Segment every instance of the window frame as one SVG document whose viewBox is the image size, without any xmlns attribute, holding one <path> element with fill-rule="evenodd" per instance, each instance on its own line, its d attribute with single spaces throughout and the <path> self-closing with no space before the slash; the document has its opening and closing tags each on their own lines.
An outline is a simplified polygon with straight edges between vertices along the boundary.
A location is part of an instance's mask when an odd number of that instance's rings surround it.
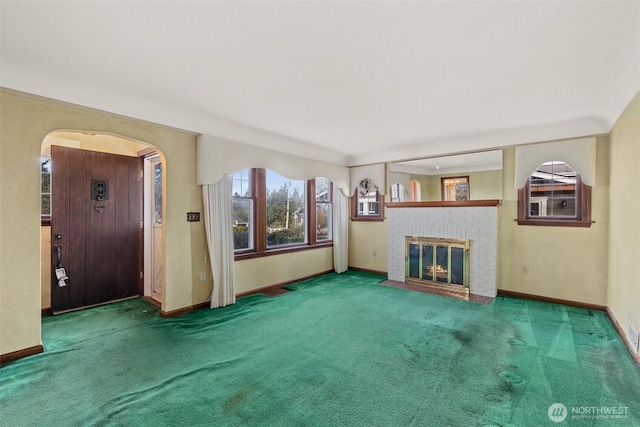
<svg viewBox="0 0 640 427">
<path fill-rule="evenodd" d="M 333 246 L 333 239 L 319 242 L 316 241 L 315 222 L 315 209 L 311 209 L 307 206 L 315 206 L 315 179 L 307 180 L 305 189 L 306 193 L 305 198 L 305 224 L 307 236 L 307 242 L 267 248 L 266 205 L 266 168 L 249 168 L 250 192 L 250 197 L 253 201 L 254 206 L 252 220 L 253 248 L 234 251 L 234 260 L 249 259 L 295 252 Z M 331 191 L 331 202 L 333 206 L 333 195 Z"/>
<path fill-rule="evenodd" d="M 315 245 L 329 243 L 333 244 L 333 222 L 332 218 L 333 212 L 333 186 L 330 180 L 329 181 L 330 185 L 328 191 L 329 197 L 329 201 L 318 201 L 316 191 L 316 179 L 307 180 L 307 206 L 309 206 L 308 210 L 307 219 L 309 221 L 308 228 L 308 239 L 309 245 Z M 328 220 L 328 224 L 330 231 L 330 238 L 325 240 L 317 241 L 317 204 L 329 204 Z"/>
<path fill-rule="evenodd" d="M 379 189 L 376 189 L 376 201 L 379 207 L 379 212 L 374 215 L 359 215 L 359 209 L 360 198 L 358 193 L 358 189 L 356 188 L 351 198 L 351 214 L 350 219 L 353 221 L 384 222 L 384 196 L 380 193 Z"/>
<path fill-rule="evenodd" d="M 585 184 L 582 180 L 581 176 L 578 172 L 576 175 L 576 216 L 564 218 L 560 216 L 530 216 L 530 206 L 531 200 L 530 191 L 531 177 L 528 178 L 524 187 L 518 189 L 518 215 L 516 220 L 518 225 L 541 226 L 572 227 L 576 227 L 589 228 L 595 221 L 591 221 L 591 201 L 592 187 Z"/>
<path fill-rule="evenodd" d="M 441 201 L 467 201 L 471 200 L 470 193 L 470 175 L 464 176 L 457 176 L 441 177 Z M 447 181 L 452 181 L 459 180 L 463 180 L 463 183 L 466 183 L 467 188 L 466 191 L 466 199 L 457 200 L 454 194 L 454 199 L 450 200 L 446 199 L 446 192 L 445 190 Z"/>
<path fill-rule="evenodd" d="M 247 227 L 249 231 L 249 248 L 234 250 L 234 256 L 242 255 L 242 254 L 255 252 L 256 245 L 255 234 L 255 226 L 257 218 L 256 215 L 256 206 L 257 202 L 256 200 L 255 191 L 257 180 L 257 176 L 254 169 L 248 168 L 249 195 L 232 196 L 232 199 L 237 199 L 250 200 L 252 204 L 251 215 L 249 219 L 249 223 Z"/>
<path fill-rule="evenodd" d="M 42 192 L 43 180 L 43 175 L 45 175 L 45 171 L 43 170 L 43 166 L 45 159 L 49 164 L 49 168 L 51 168 L 52 157 L 47 157 L 43 155 L 40 159 L 41 170 L 40 177 L 40 210 L 41 226 L 51 226 L 51 198 L 52 194 L 51 191 L 51 187 L 52 169 L 46 174 L 49 175 L 49 193 L 44 193 Z M 43 198 L 45 194 L 48 194 L 49 198 L 49 214 L 42 214 L 42 204 Z"/>
</svg>

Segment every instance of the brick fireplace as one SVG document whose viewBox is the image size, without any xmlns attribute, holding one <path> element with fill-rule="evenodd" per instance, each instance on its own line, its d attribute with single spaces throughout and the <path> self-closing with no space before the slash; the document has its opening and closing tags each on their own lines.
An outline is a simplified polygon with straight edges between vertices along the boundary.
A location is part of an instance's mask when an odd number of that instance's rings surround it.
<svg viewBox="0 0 640 427">
<path fill-rule="evenodd" d="M 455 202 L 418 202 L 388 203 L 386 213 L 388 224 L 388 280 L 405 282 L 407 277 L 406 266 L 406 237 L 467 240 L 469 245 L 468 260 L 468 281 L 469 293 L 489 297 L 495 297 L 497 292 L 497 253 L 499 200 L 485 200 L 481 201 Z"/>
</svg>

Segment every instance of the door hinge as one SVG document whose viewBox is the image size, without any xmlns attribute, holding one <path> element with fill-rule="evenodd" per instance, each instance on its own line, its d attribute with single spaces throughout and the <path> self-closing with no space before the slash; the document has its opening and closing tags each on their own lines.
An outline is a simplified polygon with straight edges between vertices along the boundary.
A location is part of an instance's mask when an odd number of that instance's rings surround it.
<svg viewBox="0 0 640 427">
<path fill-rule="evenodd" d="M 144 170 L 142 169 L 140 169 L 139 174 L 139 178 L 143 178 L 144 176 Z"/>
<path fill-rule="evenodd" d="M 140 279 L 143 279 L 143 271 L 140 271 Z"/>
<path fill-rule="evenodd" d="M 140 227 L 141 229 L 144 228 L 144 222 L 142 219 L 140 222 Z"/>
</svg>

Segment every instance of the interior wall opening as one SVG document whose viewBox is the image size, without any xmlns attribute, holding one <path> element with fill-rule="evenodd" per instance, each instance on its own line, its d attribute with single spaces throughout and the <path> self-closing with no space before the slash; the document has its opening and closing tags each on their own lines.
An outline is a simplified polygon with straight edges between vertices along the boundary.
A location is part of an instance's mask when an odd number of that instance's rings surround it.
<svg viewBox="0 0 640 427">
<path fill-rule="evenodd" d="M 85 228 L 88 234 L 87 241 L 91 239 L 91 229 L 84 222 L 77 226 L 72 223 L 64 233 L 52 229 L 50 218 L 52 212 L 63 212 L 55 209 L 56 194 L 52 192 L 52 181 L 57 173 L 62 173 L 62 168 L 66 168 L 71 175 L 79 175 L 79 162 L 59 165 L 60 169 L 51 161 L 52 147 L 65 148 L 72 150 L 82 150 L 92 156 L 96 156 L 113 155 L 117 158 L 129 159 L 129 163 L 139 163 L 140 192 L 139 197 L 141 221 L 133 225 L 131 219 L 126 220 L 130 230 L 137 226 L 141 235 L 139 246 L 140 267 L 133 271 L 126 270 L 130 280 L 137 280 L 135 291 L 136 296 L 144 296 L 152 298 L 161 305 L 163 300 L 162 284 L 164 280 L 165 226 L 162 220 L 166 209 L 162 202 L 165 198 L 165 160 L 163 154 L 149 143 L 131 140 L 125 137 L 84 130 L 61 130 L 52 132 L 43 139 L 41 150 L 41 263 L 41 306 L 43 313 L 56 312 L 52 308 L 52 296 L 58 292 L 54 281 L 55 269 L 58 265 L 57 256 L 59 246 L 67 257 L 73 251 L 73 257 L 78 257 L 78 253 L 82 252 L 82 243 L 72 243 L 66 239 L 78 234 L 76 228 Z M 87 215 L 102 218 L 111 208 L 112 200 L 92 200 L 87 202 L 97 209 L 86 208 Z M 104 160 L 99 160 L 84 173 L 85 180 L 104 175 L 109 166 Z M 79 285 L 80 277 L 88 277 L 87 281 L 96 282 L 96 276 L 86 276 L 75 267 L 65 271 L 69 277 L 67 284 Z M 83 265 L 86 271 L 99 261 L 100 255 L 82 262 L 66 260 L 66 264 Z M 155 269 L 159 286 L 146 286 L 143 280 L 149 272 Z M 125 227 L 121 212 L 118 220 L 114 220 L 113 234 L 120 234 Z M 124 185 L 121 178 L 114 178 L 110 184 L 114 191 Z M 81 192 L 91 193 L 91 185 L 81 182 L 77 184 Z M 157 245 L 155 258 L 145 256 L 147 252 L 152 253 L 153 244 Z M 87 297 L 87 306 L 96 305 L 91 303 L 96 298 Z M 147 215 L 147 209 L 153 209 L 154 217 Z M 143 166 L 154 163 L 154 167 L 149 169 Z M 154 179 L 154 173 L 158 173 L 160 180 Z M 125 249 L 133 251 L 128 242 Z M 126 208 L 112 208 L 120 212 Z M 119 290 L 115 290 L 114 295 L 120 295 Z M 146 185 L 150 181 L 154 186 Z M 156 217 L 155 221 L 147 219 Z"/>
</svg>

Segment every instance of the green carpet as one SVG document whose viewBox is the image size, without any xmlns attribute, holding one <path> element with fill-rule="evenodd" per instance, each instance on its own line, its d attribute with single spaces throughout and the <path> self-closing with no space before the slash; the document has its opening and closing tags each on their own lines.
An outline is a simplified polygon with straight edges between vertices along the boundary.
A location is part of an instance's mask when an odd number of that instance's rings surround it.
<svg viewBox="0 0 640 427">
<path fill-rule="evenodd" d="M 499 297 L 490 305 L 481 305 L 378 285 L 383 276 L 349 271 L 340 275 L 330 274 L 291 286 L 292 292 L 273 298 L 257 295 L 240 299 L 236 305 L 216 310 L 202 310 L 169 320 L 158 316 L 157 309 L 142 300 L 132 300 L 44 319 L 42 329 L 45 353 L 4 365 L 0 370 L 0 426 L 360 426 L 640 426 L 640 373 L 605 313 L 522 299 Z M 547 409 L 556 402 L 566 406 L 565 420 L 557 424 L 551 421 Z"/>
</svg>

